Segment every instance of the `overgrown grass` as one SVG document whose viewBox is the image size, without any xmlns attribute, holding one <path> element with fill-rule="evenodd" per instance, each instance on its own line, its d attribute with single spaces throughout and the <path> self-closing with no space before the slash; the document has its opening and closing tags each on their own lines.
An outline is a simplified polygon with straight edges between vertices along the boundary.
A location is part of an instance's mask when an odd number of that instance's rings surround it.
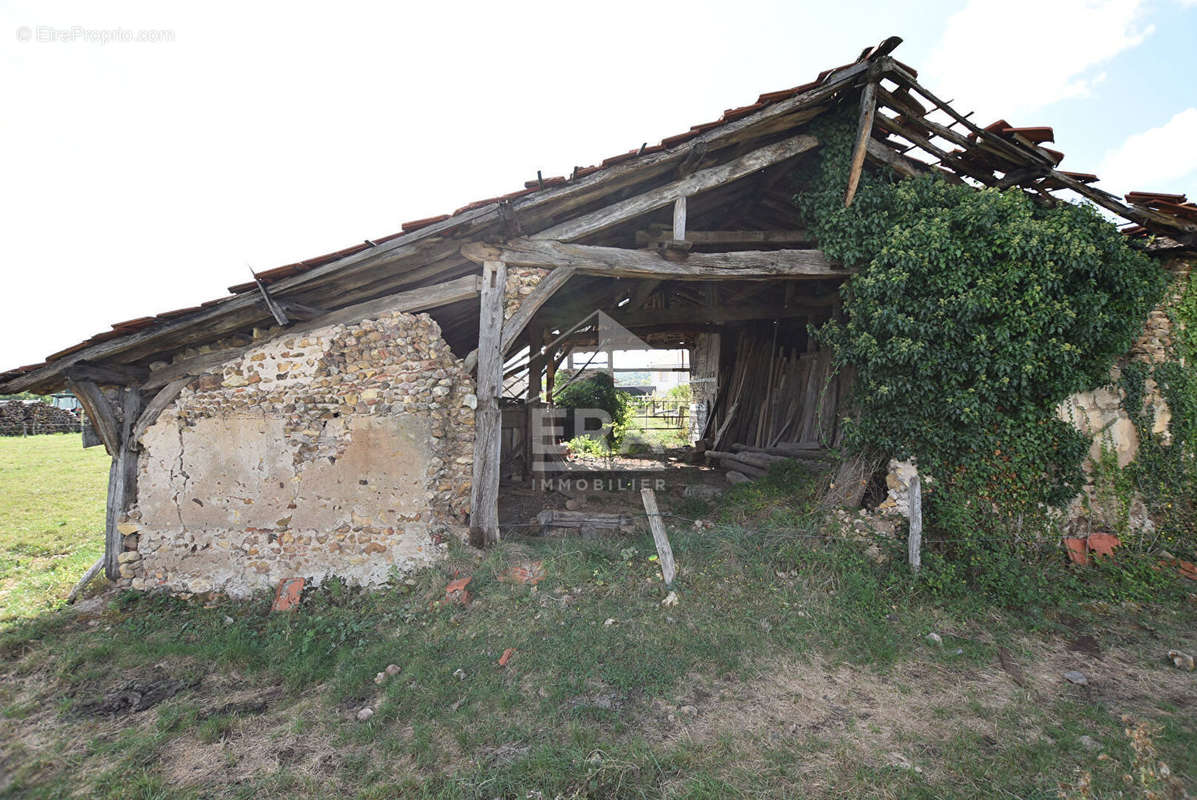
<svg viewBox="0 0 1197 800">
<path fill-rule="evenodd" d="M 109 459 L 102 447 L 83 450 L 79 434 L 56 434 L 28 437 L 0 437 L 0 627 L 59 606 L 74 583 L 103 552 L 104 509 Z"/>
<path fill-rule="evenodd" d="M 484 555 L 458 547 L 447 562 L 368 593 L 333 582 L 307 592 L 297 614 L 270 614 L 268 601 L 189 603 L 157 595 L 117 594 L 100 614 L 45 613 L 0 636 L 0 731 L 7 796 L 182 797 L 528 798 L 533 797 L 1055 797 L 1056 786 L 1087 770 L 1099 797 L 1119 792 L 1131 758 L 1120 718 L 1124 712 L 1160 724 L 1159 754 L 1192 785 L 1197 736 L 1187 719 L 1192 679 L 1162 662 L 1163 648 L 1194 649 L 1193 604 L 1180 589 L 1151 605 L 1077 604 L 1044 612 L 1034 625 L 980 595 L 935 599 L 895 558 L 876 564 L 857 542 L 823 538 L 809 503 L 811 483 L 780 473 L 710 505 L 674 505 L 672 513 L 716 520 L 719 527 L 699 530 L 675 515 L 669 532 L 678 563 L 677 606 L 668 605 L 648 534 L 609 540 L 509 541 Z M 180 691 L 147 711 L 97 715 L 88 708 L 133 681 L 178 681 Z M 536 588 L 503 580 L 511 564 L 543 560 L 546 577 Z M 1072 655 L 1065 644 L 1083 631 L 1102 642 L 1102 660 Z M 471 574 L 471 604 L 448 602 L 444 585 L 457 574 Z M 1022 686 L 996 665 L 1002 651 L 1025 671 Z M 1074 687 L 1059 676 L 1077 667 L 1091 675 L 1091 687 Z M 373 678 L 393 662 L 402 671 L 378 685 Z M 1099 742 L 1092 752 L 1077 744 L 1082 735 Z M 354 717 L 363 706 L 376 712 L 366 723 Z"/>
</svg>

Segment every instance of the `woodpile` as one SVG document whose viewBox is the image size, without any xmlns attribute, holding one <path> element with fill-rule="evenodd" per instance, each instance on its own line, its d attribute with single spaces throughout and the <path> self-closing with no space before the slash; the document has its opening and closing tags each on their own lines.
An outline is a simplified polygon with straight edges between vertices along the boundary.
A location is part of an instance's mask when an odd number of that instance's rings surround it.
<svg viewBox="0 0 1197 800">
<path fill-rule="evenodd" d="M 737 483 L 762 477 L 774 463 L 790 459 L 818 471 L 831 462 L 827 449 L 840 444 L 838 413 L 851 385 L 852 375 L 846 370 L 836 370 L 828 351 L 803 352 L 801 348 L 779 344 L 773 330 L 759 328 L 739 331 L 730 373 L 721 387 L 716 407 L 706 430 L 707 460 L 727 470 L 729 482 Z"/>
<path fill-rule="evenodd" d="M 716 411 L 707 429 L 707 439 L 716 451 L 735 441 L 754 447 L 772 447 L 788 443 L 814 443 L 827 447 L 838 444 L 837 408 L 852 380 L 845 370 L 834 370 L 829 352 L 799 352 L 797 348 L 779 347 L 775 340 L 759 329 L 755 332 L 743 331 L 738 338 L 731 375 L 723 387 Z"/>
<path fill-rule="evenodd" d="M 52 433 L 81 432 L 81 420 L 74 412 L 52 406 L 42 402 L 26 402 L 19 399 L 0 403 L 0 435 L 9 436 L 20 436 Z"/>
</svg>

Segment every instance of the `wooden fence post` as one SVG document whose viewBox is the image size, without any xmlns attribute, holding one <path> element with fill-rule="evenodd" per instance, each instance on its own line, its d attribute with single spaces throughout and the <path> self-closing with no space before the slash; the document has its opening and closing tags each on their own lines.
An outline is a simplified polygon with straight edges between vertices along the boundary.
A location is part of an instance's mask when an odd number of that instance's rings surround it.
<svg viewBox="0 0 1197 800">
<path fill-rule="evenodd" d="M 922 511 L 921 506 L 921 479 L 917 473 L 911 478 L 908 494 L 909 516 L 908 557 L 913 573 L 918 574 L 921 564 Z"/>
</svg>

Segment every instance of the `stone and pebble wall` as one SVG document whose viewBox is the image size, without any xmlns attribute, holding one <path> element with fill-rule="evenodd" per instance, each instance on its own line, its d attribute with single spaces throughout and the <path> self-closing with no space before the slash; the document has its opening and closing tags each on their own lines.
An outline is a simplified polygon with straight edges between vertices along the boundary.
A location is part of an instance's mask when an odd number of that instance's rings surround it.
<svg viewBox="0 0 1197 800">
<path fill-rule="evenodd" d="M 470 490 L 475 399 L 473 381 L 442 338 L 437 323 L 426 314 L 393 313 L 362 321 L 293 333 L 282 331 L 191 383 L 142 436 L 137 503 L 120 525 L 127 551 L 120 555 L 122 577 L 135 589 L 165 588 L 184 595 L 220 591 L 236 596 L 274 587 L 283 578 L 304 577 L 316 583 L 333 574 L 359 584 L 373 584 L 439 557 L 449 536 L 464 537 Z"/>
<path fill-rule="evenodd" d="M 550 270 L 526 267 L 509 267 L 507 269 L 505 290 L 504 319 L 509 319 L 515 312 L 524 298 L 532 292 Z"/>
</svg>

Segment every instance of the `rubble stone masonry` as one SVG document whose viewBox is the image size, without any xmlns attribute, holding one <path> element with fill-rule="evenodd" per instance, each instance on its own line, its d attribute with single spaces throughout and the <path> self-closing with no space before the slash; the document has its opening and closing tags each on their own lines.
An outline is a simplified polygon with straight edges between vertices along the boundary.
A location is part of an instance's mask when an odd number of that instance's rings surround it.
<svg viewBox="0 0 1197 800">
<path fill-rule="evenodd" d="M 126 536 L 120 571 L 135 589 L 163 588 L 182 593 L 224 592 L 235 596 L 273 587 L 283 578 L 302 577 L 316 583 L 333 574 L 358 584 L 373 584 L 439 557 L 449 536 L 464 537 L 469 500 L 475 406 L 474 383 L 442 338 L 437 323 L 425 314 L 392 313 L 369 320 L 274 336 L 191 383 L 146 432 L 140 442 L 138 501 L 119 528 Z"/>
</svg>

